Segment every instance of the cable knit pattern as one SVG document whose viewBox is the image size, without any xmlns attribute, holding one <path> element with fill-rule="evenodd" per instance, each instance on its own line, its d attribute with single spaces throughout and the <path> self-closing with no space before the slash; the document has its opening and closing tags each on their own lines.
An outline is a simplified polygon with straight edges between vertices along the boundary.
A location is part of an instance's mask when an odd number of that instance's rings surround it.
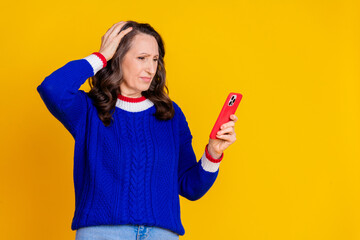
<svg viewBox="0 0 360 240">
<path fill-rule="evenodd" d="M 144 121 L 144 126 L 142 130 L 144 138 L 144 142 L 146 147 L 146 157 L 147 155 L 145 169 L 147 170 L 145 173 L 145 188 L 147 192 L 146 193 L 145 198 L 146 214 L 148 221 L 148 222 L 152 222 L 154 223 L 155 221 L 152 216 L 154 216 L 151 198 L 151 191 L 150 193 L 151 185 L 151 177 L 152 171 L 154 164 L 153 162 L 154 158 L 154 143 L 151 137 L 150 132 L 150 120 L 149 115 L 146 115 L 146 119 Z"/>
<path fill-rule="evenodd" d="M 102 57 L 96 54 L 77 60 L 71 61 L 47 76 L 37 89 L 46 106 L 53 116 L 60 121 L 73 137 L 75 141 L 74 158 L 74 166 L 75 210 L 70 229 L 75 230 L 85 226 L 131 224 L 152 226 L 168 229 L 180 235 L 184 235 L 185 231 L 180 218 L 180 206 L 179 195 L 194 202 L 204 196 L 214 183 L 219 173 L 219 164 L 222 159 L 213 159 L 206 150 L 198 162 L 192 147 L 192 136 L 184 114 L 176 103 L 172 102 L 176 113 L 172 119 L 164 121 L 155 118 L 156 107 L 150 100 L 143 97 L 130 99 L 120 95 L 117 100 L 112 124 L 106 127 L 98 117 L 97 110 L 86 92 L 78 89 L 90 77 L 106 65 Z"/>
</svg>

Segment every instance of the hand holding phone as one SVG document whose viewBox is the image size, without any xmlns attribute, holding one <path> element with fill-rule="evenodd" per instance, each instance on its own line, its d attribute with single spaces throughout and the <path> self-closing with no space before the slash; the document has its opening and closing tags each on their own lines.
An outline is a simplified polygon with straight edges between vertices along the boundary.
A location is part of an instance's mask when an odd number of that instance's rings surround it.
<svg viewBox="0 0 360 240">
<path fill-rule="evenodd" d="M 222 125 L 227 122 L 230 121 L 230 116 L 234 114 L 235 114 L 237 108 L 242 98 L 242 94 L 238 93 L 231 92 L 228 96 L 215 123 L 213 128 L 210 134 L 210 138 L 213 139 L 217 139 L 216 136 L 217 133 L 220 129 L 221 125 Z"/>
</svg>

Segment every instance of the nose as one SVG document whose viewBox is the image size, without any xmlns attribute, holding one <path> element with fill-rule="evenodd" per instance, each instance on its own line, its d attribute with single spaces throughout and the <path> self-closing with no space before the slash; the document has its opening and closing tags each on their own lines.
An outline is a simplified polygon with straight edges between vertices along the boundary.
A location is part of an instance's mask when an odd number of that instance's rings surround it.
<svg viewBox="0 0 360 240">
<path fill-rule="evenodd" d="M 147 62 L 146 67 L 146 71 L 150 73 L 152 76 L 155 75 L 158 63 L 158 62 L 151 59 Z"/>
</svg>

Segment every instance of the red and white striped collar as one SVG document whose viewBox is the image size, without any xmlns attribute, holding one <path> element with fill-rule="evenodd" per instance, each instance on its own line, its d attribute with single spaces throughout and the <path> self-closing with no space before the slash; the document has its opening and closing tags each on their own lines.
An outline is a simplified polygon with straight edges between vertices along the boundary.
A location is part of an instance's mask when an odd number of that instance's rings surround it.
<svg viewBox="0 0 360 240">
<path fill-rule="evenodd" d="M 116 107 L 118 107 L 126 111 L 133 112 L 138 112 L 143 111 L 153 106 L 155 104 L 143 96 L 136 98 L 132 98 L 124 96 L 120 94 L 118 94 L 117 102 L 116 103 Z"/>
</svg>

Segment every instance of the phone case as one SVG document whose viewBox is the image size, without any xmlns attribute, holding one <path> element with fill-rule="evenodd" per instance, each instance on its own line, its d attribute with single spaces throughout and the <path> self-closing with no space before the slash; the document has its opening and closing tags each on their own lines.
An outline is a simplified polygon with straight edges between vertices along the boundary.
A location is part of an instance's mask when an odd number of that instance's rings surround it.
<svg viewBox="0 0 360 240">
<path fill-rule="evenodd" d="M 242 98 L 242 94 L 238 93 L 231 92 L 228 96 L 215 123 L 213 128 L 210 134 L 210 138 L 213 139 L 217 139 L 216 136 L 217 133 L 220 129 L 221 125 L 231 120 L 230 117 L 233 114 L 235 114 L 237 108 Z"/>
</svg>

